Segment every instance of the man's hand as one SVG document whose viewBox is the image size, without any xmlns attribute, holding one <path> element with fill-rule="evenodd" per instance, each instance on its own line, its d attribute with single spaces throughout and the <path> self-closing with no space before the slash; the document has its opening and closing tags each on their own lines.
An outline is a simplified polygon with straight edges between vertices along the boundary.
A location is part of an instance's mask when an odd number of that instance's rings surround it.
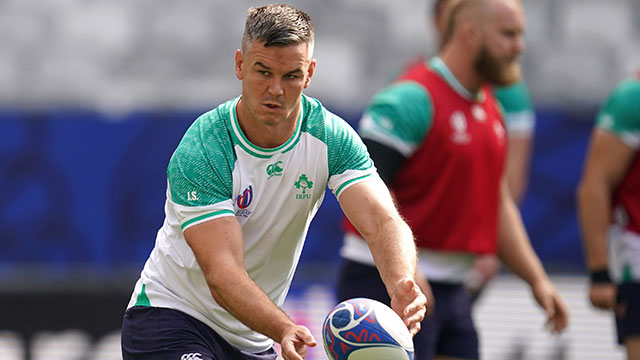
<svg viewBox="0 0 640 360">
<path fill-rule="evenodd" d="M 553 284 L 547 279 L 546 279 L 532 286 L 532 290 L 535 298 L 539 304 L 545 311 L 547 315 L 547 320 L 545 326 L 547 329 L 554 333 L 559 333 L 563 331 L 568 324 L 568 309 L 561 296 Z"/>
<path fill-rule="evenodd" d="M 289 328 L 280 341 L 282 357 L 286 360 L 305 360 L 307 353 L 307 346 L 313 347 L 318 344 L 307 327 L 299 325 Z"/>
<path fill-rule="evenodd" d="M 589 297 L 591 302 L 594 307 L 605 310 L 613 309 L 615 305 L 617 292 L 615 285 L 611 283 L 592 283 L 590 287 Z"/>
<path fill-rule="evenodd" d="M 436 302 L 431 288 L 425 276 L 418 270 L 416 277 L 416 282 L 422 292 L 426 298 L 426 311 L 425 316 L 428 317 L 434 314 Z"/>
<path fill-rule="evenodd" d="M 424 295 L 415 281 L 411 279 L 404 279 L 397 282 L 391 295 L 391 308 L 400 316 L 412 335 L 415 335 L 420 329 L 420 322 L 424 319 L 426 310 L 426 304 L 427 300 L 425 295 Z"/>
<path fill-rule="evenodd" d="M 492 278 L 497 274 L 500 264 L 498 257 L 494 254 L 484 254 L 476 257 L 473 265 L 469 272 L 464 284 L 466 288 L 471 296 L 472 300 L 476 300 Z"/>
</svg>

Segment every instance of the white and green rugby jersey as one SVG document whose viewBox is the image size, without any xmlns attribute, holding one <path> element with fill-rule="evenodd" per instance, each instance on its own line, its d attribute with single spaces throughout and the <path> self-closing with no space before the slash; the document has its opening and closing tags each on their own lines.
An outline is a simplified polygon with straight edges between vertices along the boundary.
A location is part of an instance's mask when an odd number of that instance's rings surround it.
<svg viewBox="0 0 640 360">
<path fill-rule="evenodd" d="M 137 306 L 167 307 L 183 311 L 208 325 L 233 345 L 251 352 L 265 351 L 273 342 L 265 336 L 248 328 L 215 302 L 192 251 L 184 239 L 183 231 L 191 226 L 223 216 L 235 216 L 241 225 L 244 239 L 244 263 L 247 273 L 279 307 L 283 304 L 295 271 L 310 223 L 321 203 L 327 186 L 338 196 L 348 187 L 363 180 L 377 177 L 376 171 L 363 143 L 353 129 L 342 119 L 326 110 L 317 100 L 303 95 L 301 110 L 294 135 L 281 146 L 271 149 L 260 148 L 252 144 L 241 131 L 236 114 L 237 98 L 229 101 L 199 117 L 188 130 L 170 160 L 167 171 L 168 185 L 164 224 L 157 234 L 156 243 L 136 285 L 128 307 Z"/>
</svg>

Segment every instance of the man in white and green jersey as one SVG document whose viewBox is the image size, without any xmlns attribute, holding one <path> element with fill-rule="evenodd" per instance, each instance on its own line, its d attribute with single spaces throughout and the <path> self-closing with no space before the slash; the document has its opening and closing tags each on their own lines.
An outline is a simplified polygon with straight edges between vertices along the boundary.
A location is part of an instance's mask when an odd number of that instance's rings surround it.
<svg viewBox="0 0 640 360">
<path fill-rule="evenodd" d="M 280 343 L 283 359 L 304 359 L 308 346 L 316 346 L 316 341 L 306 327 L 295 324 L 281 309 L 296 269 L 310 222 L 321 203 L 327 186 L 333 191 L 344 211 L 367 239 L 396 311 L 414 335 L 425 313 L 426 299 L 415 282 L 416 254 L 412 233 L 397 212 L 387 188 L 379 178 L 363 143 L 346 122 L 328 111 L 316 100 L 302 94 L 314 73 L 316 63 L 313 59 L 313 26 L 307 14 L 287 5 L 267 5 L 249 9 L 241 50 L 236 51 L 235 71 L 242 84 L 242 95 L 223 104 L 199 117 L 187 131 L 170 160 L 167 171 L 168 182 L 164 224 L 157 234 L 156 243 L 136 285 L 123 321 L 122 346 L 124 359 L 276 359 L 273 341 Z"/>
<path fill-rule="evenodd" d="M 629 359 L 640 359 L 640 151 L 640 72 L 636 76 L 623 80 L 612 92 L 602 106 L 592 136 L 578 193 L 578 208 L 587 266 L 590 273 L 591 283 L 589 296 L 592 303 L 597 308 L 614 310 L 619 343 L 625 345 Z"/>
</svg>

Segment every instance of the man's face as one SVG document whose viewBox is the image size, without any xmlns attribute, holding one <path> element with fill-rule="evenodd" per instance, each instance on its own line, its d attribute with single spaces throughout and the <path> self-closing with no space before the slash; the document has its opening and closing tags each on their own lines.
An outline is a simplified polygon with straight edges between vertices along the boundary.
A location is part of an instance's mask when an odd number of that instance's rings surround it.
<svg viewBox="0 0 640 360">
<path fill-rule="evenodd" d="M 521 75 L 521 70 L 519 62 L 519 58 L 524 49 L 523 33 L 524 29 L 524 16 L 519 2 L 510 0 L 497 0 L 492 2 L 491 9 L 483 30 L 483 40 L 476 57 L 474 67 L 479 74 L 492 84 L 504 86 L 519 82 Z"/>
<path fill-rule="evenodd" d="M 236 74 L 238 79 L 242 80 L 242 100 L 253 120 L 257 121 L 265 125 L 277 125 L 288 120 L 295 121 L 298 114 L 302 91 L 307 88 L 315 68 L 315 61 L 311 59 L 310 46 L 306 43 L 284 46 L 274 46 L 264 47 L 264 42 L 254 41 L 247 46 L 243 51 L 238 50 L 235 60 Z"/>
</svg>

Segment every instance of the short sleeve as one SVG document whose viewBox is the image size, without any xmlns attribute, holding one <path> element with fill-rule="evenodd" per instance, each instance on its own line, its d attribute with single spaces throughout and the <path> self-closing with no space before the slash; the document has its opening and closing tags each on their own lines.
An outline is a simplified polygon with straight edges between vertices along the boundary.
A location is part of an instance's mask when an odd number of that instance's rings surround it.
<svg viewBox="0 0 640 360">
<path fill-rule="evenodd" d="M 597 126 L 611 132 L 618 136 L 628 145 L 636 150 L 640 148 L 640 81 L 636 79 L 630 79 L 620 83 L 612 92 L 602 106 L 597 118 Z"/>
<path fill-rule="evenodd" d="M 329 172 L 328 186 L 337 198 L 344 189 L 371 176 L 376 174 L 376 170 L 364 144 L 362 140 L 351 126 L 345 121 L 339 117 L 327 111 L 325 113 L 327 123 L 325 136 L 326 136 L 325 142 L 327 146 L 327 156 Z"/>
<path fill-rule="evenodd" d="M 510 137 L 524 137 L 533 135 L 535 124 L 535 112 L 527 86 L 525 82 L 520 82 L 513 85 L 505 87 L 499 87 L 494 89 L 495 96 L 504 109 L 505 119 L 505 126 Z"/>
<path fill-rule="evenodd" d="M 405 157 L 409 157 L 423 141 L 432 123 L 432 102 L 426 90 L 420 85 L 414 82 L 402 82 L 391 85 L 375 95 L 370 104 L 364 113 L 359 125 L 359 134 L 364 138 L 370 139 L 397 151 Z"/>
<path fill-rule="evenodd" d="M 187 132 L 171 158 L 167 170 L 167 175 L 170 199 L 183 229 L 195 224 L 217 217 L 227 215 L 233 215 L 232 184 L 233 149 L 231 143 L 218 136 L 205 119 L 198 119 Z"/>
</svg>

